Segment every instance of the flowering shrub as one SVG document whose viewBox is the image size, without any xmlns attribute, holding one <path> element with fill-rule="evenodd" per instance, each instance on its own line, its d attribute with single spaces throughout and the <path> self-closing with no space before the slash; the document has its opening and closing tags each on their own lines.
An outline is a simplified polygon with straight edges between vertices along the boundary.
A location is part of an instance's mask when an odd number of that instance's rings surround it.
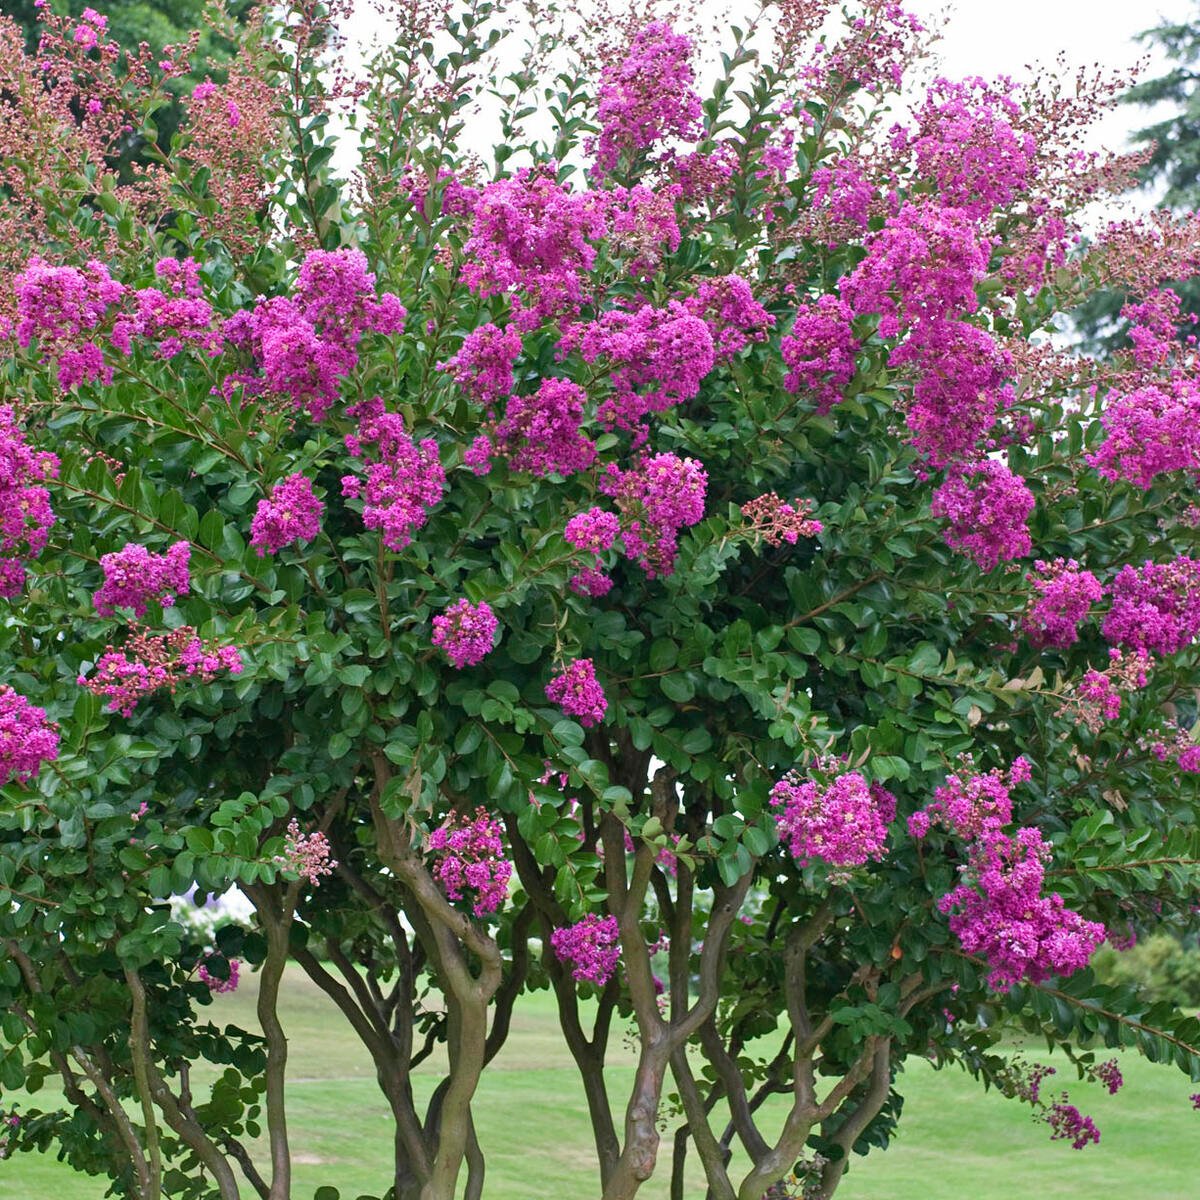
<svg viewBox="0 0 1200 1200">
<path fill-rule="evenodd" d="M 104 13 L 44 19 L 36 55 L 0 17 L 0 667 L 0 929 L 6 947 L 0 1085 L 62 1081 L 61 1113 L 23 1112 L 3 1151 L 56 1150 L 124 1197 L 292 1196 L 284 969 L 305 972 L 362 1041 L 396 1129 L 377 1191 L 404 1200 L 481 1194 L 480 1084 L 530 991 L 551 989 L 595 1133 L 597 1175 L 570 1192 L 626 1200 L 697 1154 L 712 1196 L 757 1200 L 794 1185 L 829 1200 L 857 1157 L 893 1136 L 910 1055 L 956 1063 L 1039 1111 L 1056 1139 L 1088 1148 L 1099 1133 L 1064 1097 L 1041 1097 L 999 1049 L 1014 1026 L 1081 1054 L 1119 1045 L 1200 1073 L 1195 1015 L 1097 980 L 1088 965 L 1102 939 L 1197 931 L 1200 575 L 1194 483 L 1198 360 L 1175 290 L 1200 266 L 1200 220 L 1154 214 L 1085 233 L 1082 207 L 1132 181 L 1138 160 L 1080 153 L 1082 132 L 1123 80 L 932 81 L 911 71 L 929 37 L 898 0 L 779 0 L 719 46 L 659 7 L 605 23 L 489 0 L 461 9 L 401 1 L 368 69 L 338 45 L 347 0 L 285 0 L 246 25 L 225 68 L 189 40 L 161 52 L 118 44 Z M 1122 292 L 1129 348 L 1097 362 L 1049 336 L 1100 286 Z M 203 936 L 173 912 L 184 895 L 247 898 L 253 922 Z M 257 975 L 257 1028 L 216 1027 L 204 1010 L 239 975 Z M 632 1016 L 639 1057 L 626 1098 L 605 1068 L 614 1013 Z M 210 1064 L 211 1096 L 185 1093 L 190 1062 Z M 754 1100 L 767 1083 L 788 1115 Z"/>
</svg>

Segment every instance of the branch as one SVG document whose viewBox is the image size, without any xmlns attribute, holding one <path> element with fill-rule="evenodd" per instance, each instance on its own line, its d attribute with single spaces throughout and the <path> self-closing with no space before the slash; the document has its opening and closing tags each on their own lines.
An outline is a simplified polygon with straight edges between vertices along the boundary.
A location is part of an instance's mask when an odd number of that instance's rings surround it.
<svg viewBox="0 0 1200 1200">
<path fill-rule="evenodd" d="M 744 1179 L 738 1192 L 739 1200 L 757 1200 L 770 1185 L 778 1181 L 798 1157 L 818 1116 L 812 1053 L 832 1024 L 828 1017 L 815 1030 L 806 1003 L 807 954 L 821 937 L 833 918 L 833 905 L 826 899 L 810 918 L 790 931 L 785 947 L 785 991 L 791 1028 L 796 1044 L 793 1058 L 792 1103 L 777 1142 L 763 1153 L 752 1154 L 754 1166 Z M 750 1118 L 748 1111 L 741 1115 L 748 1122 Z"/>
<path fill-rule="evenodd" d="M 703 1164 L 710 1194 L 714 1200 L 736 1200 L 735 1193 L 726 1168 L 724 1151 L 714 1135 L 684 1048 L 680 1047 L 673 1052 L 670 1059 L 672 1073 L 677 1084 L 687 1120 L 687 1127 Z"/>
<path fill-rule="evenodd" d="M 824 1166 L 821 1179 L 821 1200 L 830 1200 L 849 1163 L 849 1157 L 855 1143 L 873 1119 L 878 1115 L 887 1099 L 891 1085 L 891 1038 L 878 1038 L 874 1047 L 867 1092 L 831 1140 L 842 1150 L 842 1155 Z"/>
<path fill-rule="evenodd" d="M 147 1029 L 145 1037 L 142 1065 L 148 1093 L 158 1105 L 167 1123 L 212 1174 L 217 1184 L 221 1200 L 238 1200 L 239 1192 L 232 1168 L 191 1112 L 190 1107 L 185 1113 L 153 1060 Z M 135 1014 L 140 1008 L 144 1030 L 147 1010 L 144 986 L 136 971 L 126 969 L 125 974 L 131 990 Z"/>
<path fill-rule="evenodd" d="M 132 1164 L 142 1196 L 149 1194 L 150 1174 L 143 1150 L 132 1124 L 109 1082 L 98 1069 L 81 1045 L 73 1045 L 70 1052 L 84 1074 L 100 1096 L 111 1123 Z M 41 995 L 43 990 L 34 964 L 16 940 L 9 939 L 6 943 L 10 954 L 18 966 L 27 987 L 33 995 Z M 35 1026 L 30 1018 L 25 1021 L 32 1030 Z"/>
<path fill-rule="evenodd" d="M 150 1092 L 149 1067 L 151 1056 L 147 1020 L 145 988 L 136 970 L 126 967 L 124 973 L 131 994 L 131 1017 L 129 1047 L 134 1077 L 142 1111 L 148 1157 L 149 1180 L 146 1200 L 160 1200 L 162 1183 L 162 1163 L 157 1124 Z"/>
<path fill-rule="evenodd" d="M 753 1120 L 752 1113 L 741 1072 L 733 1058 L 726 1051 L 714 1021 L 711 1017 L 700 1027 L 699 1034 L 701 1046 L 706 1057 L 713 1068 L 725 1091 L 733 1126 L 748 1155 L 754 1162 L 767 1153 L 769 1148 Z"/>
<path fill-rule="evenodd" d="M 257 1014 L 267 1044 L 266 1089 L 265 1097 L 271 1162 L 271 1182 L 268 1200 L 291 1200 L 291 1156 L 287 1130 L 285 1099 L 288 1047 L 286 1035 L 278 1016 L 278 998 L 283 974 L 289 955 L 289 935 L 299 891 L 299 881 L 287 885 L 278 907 L 270 891 L 264 887 L 247 885 L 245 889 L 254 903 L 266 935 L 267 952 L 260 974 Z"/>
<path fill-rule="evenodd" d="M 379 854 L 412 894 L 417 907 L 430 924 L 431 948 L 437 953 L 449 1009 L 448 1047 L 450 1055 L 450 1073 L 441 1103 L 437 1134 L 437 1150 L 428 1187 L 435 1197 L 454 1193 L 459 1170 L 467 1151 L 471 1128 L 470 1104 L 486 1061 L 488 1007 L 502 980 L 502 960 L 498 944 L 468 917 L 454 908 L 435 882 L 401 823 L 384 815 L 381 798 L 392 776 L 390 763 L 380 751 L 372 755 L 375 782 L 369 798 Z M 463 948 L 479 959 L 479 977 L 473 976 Z M 409 791 L 418 796 L 421 776 L 414 773 L 409 780 Z"/>
</svg>

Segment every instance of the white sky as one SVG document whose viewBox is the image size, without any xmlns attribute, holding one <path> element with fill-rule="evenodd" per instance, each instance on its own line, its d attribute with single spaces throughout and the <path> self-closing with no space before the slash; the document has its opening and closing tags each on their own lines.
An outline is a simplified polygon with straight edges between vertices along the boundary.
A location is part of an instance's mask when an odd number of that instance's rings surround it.
<svg viewBox="0 0 1200 1200">
<path fill-rule="evenodd" d="M 960 0 L 947 6 L 939 0 L 908 0 L 907 7 L 927 19 L 949 8 L 950 20 L 939 48 L 948 76 L 1012 74 L 1019 77 L 1028 63 L 1051 64 L 1060 51 L 1066 54 L 1069 67 L 1098 63 L 1110 67 L 1130 67 L 1147 53 L 1134 35 L 1165 21 L 1200 19 L 1200 4 L 1193 0 L 1039 0 Z M 1147 123 L 1147 111 L 1130 107 L 1119 110 L 1105 128 L 1107 136 L 1121 140 L 1126 132 Z M 1151 70 L 1162 68 L 1164 59 L 1151 61 Z"/>
<path fill-rule="evenodd" d="M 1191 0 L 1150 0 L 1149 4 L 1123 0 L 960 0 L 950 6 L 951 20 L 941 48 L 954 74 L 979 74 L 1016 73 L 1022 65 L 1035 60 L 1049 61 L 1062 50 L 1074 64 L 1097 62 L 1107 65 L 1125 65 L 1136 61 L 1140 52 L 1133 42 L 1134 34 L 1160 23 L 1160 18 L 1179 21 L 1200 13 L 1200 7 Z M 908 0 L 907 7 L 926 18 L 944 10 L 946 5 L 925 0 Z"/>
</svg>

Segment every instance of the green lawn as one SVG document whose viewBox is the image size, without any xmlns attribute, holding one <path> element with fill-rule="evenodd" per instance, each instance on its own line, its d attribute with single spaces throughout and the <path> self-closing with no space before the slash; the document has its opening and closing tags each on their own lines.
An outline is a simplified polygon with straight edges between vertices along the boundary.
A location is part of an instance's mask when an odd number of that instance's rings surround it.
<svg viewBox="0 0 1200 1200">
<path fill-rule="evenodd" d="M 1027 1109 L 981 1090 L 960 1071 L 935 1072 L 923 1062 L 913 1063 L 902 1081 L 906 1102 L 901 1136 L 889 1150 L 855 1164 L 838 1195 L 846 1200 L 1006 1200 L 1031 1196 L 1080 1200 L 1115 1194 L 1139 1200 L 1195 1200 L 1200 1159 L 1200 1113 L 1192 1111 L 1187 1095 L 1197 1089 L 1180 1074 L 1126 1054 L 1122 1060 L 1127 1085 L 1116 1097 L 1080 1084 L 1071 1085 L 1072 1100 L 1094 1117 L 1102 1132 L 1102 1143 L 1079 1152 L 1049 1140 L 1046 1127 L 1032 1123 Z M 520 1006 L 508 1045 L 486 1074 L 477 1106 L 480 1135 L 488 1160 L 487 1200 L 595 1200 L 595 1177 L 585 1109 L 572 1062 L 556 1035 L 550 998 L 543 993 Z M 283 1016 L 291 1041 L 292 1067 L 289 1106 L 296 1162 L 294 1200 L 308 1200 L 319 1183 L 335 1183 L 348 1200 L 363 1192 L 378 1195 L 386 1185 L 390 1125 L 367 1058 L 323 996 L 299 973 L 289 974 Z M 0 1163 L 0 1200 L 100 1200 L 104 1185 L 76 1175 L 49 1157 L 22 1156 Z M 234 996 L 218 998 L 215 1015 L 253 1026 L 253 975 Z M 632 1056 L 620 1047 L 619 1033 L 613 1073 L 614 1097 L 630 1078 Z M 646 1200 L 665 1200 L 666 1178 L 643 1189 Z M 701 1200 L 704 1188 L 698 1177 L 688 1196 Z"/>
</svg>

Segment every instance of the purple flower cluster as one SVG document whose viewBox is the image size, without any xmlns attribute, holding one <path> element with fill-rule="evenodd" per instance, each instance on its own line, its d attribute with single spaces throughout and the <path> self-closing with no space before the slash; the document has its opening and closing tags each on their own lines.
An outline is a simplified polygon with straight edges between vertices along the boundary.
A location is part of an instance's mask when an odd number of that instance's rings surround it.
<svg viewBox="0 0 1200 1200">
<path fill-rule="evenodd" d="M 612 588 L 611 580 L 602 571 L 604 553 L 610 550 L 620 530 L 620 525 L 618 517 L 597 507 L 593 507 L 585 512 L 577 514 L 568 521 L 564 530 L 565 540 L 576 548 L 593 555 L 593 563 L 579 572 L 571 581 L 572 588 L 582 594 L 596 596 L 605 594 Z"/>
<path fill-rule="evenodd" d="M 833 295 L 823 295 L 812 304 L 800 304 L 790 333 L 781 339 L 782 358 L 789 371 L 783 384 L 789 392 L 807 391 L 812 395 L 819 413 L 827 412 L 842 399 L 844 390 L 854 376 L 856 368 L 855 356 L 861 344 L 852 331 L 853 312 L 846 302 Z"/>
<path fill-rule="evenodd" d="M 452 664 L 458 669 L 477 664 L 493 649 L 498 622 L 490 606 L 485 602 L 473 605 L 465 599 L 460 599 L 448 607 L 444 613 L 433 617 L 433 644 L 443 650 Z"/>
<path fill-rule="evenodd" d="M 939 469 L 965 458 L 975 458 L 980 440 L 994 423 L 998 410 L 1011 404 L 1014 393 L 1005 382 L 1012 360 L 989 333 L 966 322 L 944 318 L 920 322 L 890 355 L 889 366 L 912 368 L 916 377 L 906 417 L 916 448 L 932 466 Z"/>
<path fill-rule="evenodd" d="M 346 249 L 337 251 L 310 251 L 300 267 L 294 297 L 272 297 L 260 303 L 252 312 L 237 314 L 225 323 L 225 337 L 233 344 L 249 347 L 262 371 L 266 387 L 319 422 L 338 399 L 341 380 L 358 362 L 357 345 L 366 332 L 393 334 L 402 331 L 407 313 L 391 292 L 376 297 L 374 277 L 361 250 Z"/>
<path fill-rule="evenodd" d="M 710 331 L 715 359 L 722 362 L 730 360 L 749 344 L 765 341 L 776 320 L 755 298 L 749 283 L 735 274 L 706 280 L 700 282 L 694 295 L 685 302 L 688 310 L 705 321 Z"/>
<path fill-rule="evenodd" d="M 872 0 L 861 15 L 854 17 L 846 38 L 831 46 L 821 39 L 814 48 L 814 60 L 800 68 L 811 87 L 838 93 L 849 83 L 858 85 L 874 96 L 900 88 L 904 75 L 904 66 L 913 62 L 917 36 L 925 29 L 919 19 L 905 9 L 899 0 Z"/>
<path fill-rule="evenodd" d="M 466 891 L 474 891 L 473 912 L 479 918 L 496 911 L 506 898 L 513 865 L 505 858 L 501 825 L 480 806 L 473 815 L 453 815 L 429 836 L 428 847 L 436 861 L 433 872 L 451 900 L 462 900 Z"/>
<path fill-rule="evenodd" d="M 596 458 L 596 446 L 580 429 L 586 397 L 583 387 L 569 380 L 550 378 L 544 380 L 532 396 L 514 395 L 510 397 L 503 417 L 492 433 L 492 452 L 507 455 L 512 470 L 527 471 L 541 478 L 551 474 L 567 476 L 588 468 Z"/>
<path fill-rule="evenodd" d="M 239 981 L 240 962 L 236 959 L 227 959 L 227 976 L 223 979 L 209 971 L 207 967 L 207 959 L 199 964 L 197 973 L 200 981 L 204 983 L 213 994 L 227 994 L 236 991 Z"/>
<path fill-rule="evenodd" d="M 1049 1108 L 1046 1119 L 1051 1129 L 1051 1140 L 1070 1140 L 1073 1149 L 1080 1150 L 1084 1148 L 1090 1143 L 1099 1143 L 1100 1133 L 1091 1117 L 1082 1115 L 1076 1107 L 1067 1103 L 1065 1097 L 1062 1101 L 1055 1103 Z"/>
<path fill-rule="evenodd" d="M 319 830 L 306 834 L 301 832 L 297 819 L 293 817 L 286 828 L 284 853 L 276 861 L 281 866 L 294 873 L 314 887 L 318 885 L 322 877 L 331 875 L 338 864 L 331 856 L 331 848 L 325 833 Z"/>
<path fill-rule="evenodd" d="M 619 530 L 619 522 L 615 514 L 610 513 L 593 506 L 587 511 L 577 514 L 567 522 L 564 532 L 565 540 L 578 549 L 598 554 L 611 548 Z"/>
<path fill-rule="evenodd" d="M 1034 497 L 1020 477 L 1012 473 L 1004 463 L 987 459 L 971 465 L 952 468 L 934 494 L 931 509 L 934 516 L 945 518 L 950 523 L 944 537 L 948 544 L 969 554 L 984 572 L 991 571 L 1001 562 L 1028 555 L 1032 548 L 1026 521 L 1034 506 Z"/>
<path fill-rule="evenodd" d="M 1025 979 L 1037 982 L 1051 975 L 1067 975 L 1083 967 L 1107 935 L 1103 925 L 1085 920 L 1077 913 L 1066 908 L 1060 894 L 1042 895 L 1046 864 L 1052 851 L 1035 827 L 1019 827 L 1011 837 L 1002 831 L 1012 820 L 1011 789 L 1031 779 L 1032 765 L 1024 758 L 1016 759 L 1008 771 L 975 772 L 969 757 L 964 757 L 961 767 L 936 790 L 933 802 L 909 816 L 909 835 L 921 840 L 935 823 L 968 844 L 969 858 L 965 880 L 938 901 L 939 911 L 949 914 L 950 927 L 967 953 L 981 955 L 990 967 L 989 984 L 1001 992 Z"/>
<path fill-rule="evenodd" d="M 1050 848 L 1035 827 L 1019 827 L 1012 838 L 990 828 L 970 846 L 969 879 L 938 900 L 939 910 L 948 914 L 950 927 L 967 953 L 982 956 L 990 966 L 989 984 L 1000 992 L 1025 979 L 1037 983 L 1053 975 L 1069 975 L 1085 966 L 1106 935 L 1104 925 L 1089 921 L 1066 907 L 1060 894 L 1041 895 Z"/>
<path fill-rule="evenodd" d="M 1147 685 L 1152 660 L 1144 651 L 1124 652 L 1114 647 L 1109 650 L 1109 664 L 1103 672 L 1090 668 L 1078 682 L 1068 689 L 1067 697 L 1059 713 L 1069 715 L 1075 722 L 1095 732 L 1107 722 L 1116 720 L 1120 715 L 1123 693 L 1143 688 Z"/>
<path fill-rule="evenodd" d="M 181 352 L 186 344 L 194 344 L 210 355 L 219 354 L 224 340 L 215 320 L 212 306 L 204 298 L 199 276 L 199 264 L 191 258 L 181 260 L 166 258 L 156 264 L 155 275 L 166 282 L 166 291 L 149 287 L 133 292 L 134 311 L 122 315 L 114 322 L 111 338 L 113 345 L 125 355 L 131 353 L 133 336 L 158 342 L 160 358 L 170 358 Z"/>
<path fill-rule="evenodd" d="M 190 590 L 189 563 L 191 548 L 188 542 L 180 541 L 171 545 L 164 555 L 154 554 L 139 544 L 129 543 L 122 550 L 104 555 L 100 561 L 105 577 L 103 585 L 93 594 L 93 603 L 98 615 L 112 617 L 119 606 L 129 609 L 138 617 L 143 616 L 149 602 L 158 602 L 164 607 L 172 606 L 179 595 L 187 594 Z"/>
<path fill-rule="evenodd" d="M 679 248 L 681 237 L 675 210 L 675 203 L 681 190 L 677 184 L 656 191 L 642 185 L 631 188 L 615 187 L 603 193 L 609 226 L 608 252 L 611 257 L 621 256 L 628 261 L 628 271 L 634 278 L 644 278 L 652 274 L 662 261 L 664 250 L 671 254 Z"/>
<path fill-rule="evenodd" d="M 942 202 L 980 220 L 1009 205 L 1028 191 L 1036 169 L 1037 145 L 1033 135 L 1017 130 L 1022 111 L 1012 85 L 998 87 L 976 77 L 958 81 L 937 79 L 928 91 L 923 105 L 915 112 L 915 128 L 896 127 L 891 133 L 892 150 L 899 155 L 911 155 L 917 174 L 933 183 Z"/>
<path fill-rule="evenodd" d="M 1011 1086 L 1016 1097 L 1034 1106 L 1044 1105 L 1040 1093 L 1043 1082 L 1048 1078 L 1057 1074 L 1057 1069 L 1047 1064 L 1036 1063 L 1028 1064 L 1019 1058 L 1008 1065 L 1006 1072 L 1007 1081 Z"/>
<path fill-rule="evenodd" d="M 596 678 L 593 660 L 585 658 L 574 660 L 545 687 L 545 694 L 549 700 L 559 705 L 566 714 L 577 717 L 585 728 L 602 722 L 607 709 L 607 699 L 603 690 Z"/>
<path fill-rule="evenodd" d="M 585 328 L 580 341 L 581 356 L 591 365 L 604 358 L 611 367 L 612 394 L 600 405 L 599 418 L 622 429 L 634 429 L 649 413 L 659 413 L 695 397 L 705 376 L 712 370 L 715 360 L 713 336 L 707 323 L 678 301 L 670 301 L 664 309 L 645 304 L 633 311 L 610 309 Z"/>
<path fill-rule="evenodd" d="M 240 651 L 235 646 L 206 643 L 197 637 L 191 637 L 183 645 L 179 652 L 178 665 L 185 676 L 195 676 L 206 682 L 211 682 L 221 671 L 226 670 L 233 675 L 239 675 L 244 668 Z"/>
<path fill-rule="evenodd" d="M 1116 1094 L 1124 1084 L 1123 1076 L 1117 1059 L 1113 1058 L 1105 1061 L 1094 1067 L 1091 1073 L 1093 1077 L 1105 1087 L 1110 1095 Z"/>
<path fill-rule="evenodd" d="M 38 774 L 43 763 L 55 761 L 59 751 L 59 734 L 55 724 L 47 720 L 44 709 L 31 704 L 27 699 L 6 685 L 0 684 L 0 787 L 13 782 L 25 783 Z"/>
<path fill-rule="evenodd" d="M 475 208 L 472 232 L 464 248 L 463 280 L 481 296 L 509 295 L 516 329 L 529 332 L 550 318 L 577 315 L 584 293 L 584 274 L 592 268 L 597 253 L 594 244 L 606 234 L 604 206 L 588 193 L 574 193 L 554 181 L 552 168 L 536 171 L 524 167 L 512 177 L 488 184 L 481 192 Z"/>
<path fill-rule="evenodd" d="M 251 523 L 251 542 L 260 557 L 267 553 L 274 554 L 293 542 L 310 540 L 319 534 L 323 504 L 316 496 L 311 482 L 302 474 L 294 473 L 275 485 L 269 498 L 260 501 Z"/>
<path fill-rule="evenodd" d="M 365 460 L 365 480 L 353 475 L 345 475 L 341 480 L 343 496 L 362 500 L 364 525 L 369 529 L 380 529 L 384 546 L 398 552 L 410 543 L 412 532 L 425 524 L 428 509 L 440 501 L 445 487 L 445 474 L 439 460 L 437 442 L 432 439 L 423 439 L 418 445 L 406 434 L 402 415 L 386 412 L 383 400 L 377 396 L 351 407 L 346 412 L 359 420 L 358 433 L 345 436 L 345 442 L 351 456 Z"/>
<path fill-rule="evenodd" d="M 573 925 L 555 929 L 551 935 L 551 944 L 558 961 L 572 966 L 572 978 L 579 982 L 589 982 L 602 988 L 613 975 L 620 958 L 620 938 L 618 922 L 614 916 L 600 917 L 594 914 L 589 914 Z"/>
<path fill-rule="evenodd" d="M 1147 369 L 1162 366 L 1178 347 L 1177 331 L 1182 317 L 1182 304 L 1179 294 L 1170 288 L 1152 289 L 1140 303 L 1129 302 L 1121 310 L 1120 316 L 1131 324 L 1127 335 L 1132 343 L 1135 365 Z"/>
<path fill-rule="evenodd" d="M 977 307 L 976 286 L 987 274 L 990 246 L 979 234 L 968 212 L 942 205 L 931 198 L 921 202 L 909 201 L 867 242 L 867 257 L 839 282 L 842 295 L 856 315 L 879 314 L 881 337 L 892 337 L 921 320 L 935 320 L 973 312 Z"/>
<path fill-rule="evenodd" d="M 54 267 L 35 254 L 14 282 L 17 305 L 16 335 L 19 345 L 27 348 L 36 339 L 44 361 L 56 361 L 59 385 L 65 391 L 82 382 L 112 383 L 113 371 L 106 364 L 96 334 L 109 315 L 109 309 L 122 303 L 125 288 L 113 279 L 104 265 L 97 261 L 89 261 L 83 271 L 73 267 Z"/>
<path fill-rule="evenodd" d="M 1112 644 L 1156 655 L 1170 655 L 1190 644 L 1200 632 L 1200 561 L 1183 555 L 1163 565 L 1146 562 L 1140 569 L 1126 564 L 1110 585 L 1111 607 L 1102 627 L 1103 636 Z"/>
<path fill-rule="evenodd" d="M 89 7 L 85 7 L 80 14 L 79 23 L 72 32 L 72 40 L 86 51 L 97 47 L 100 36 L 107 31 L 107 17 L 93 9 Z"/>
<path fill-rule="evenodd" d="M 693 87 L 695 77 L 690 61 L 694 46 L 689 38 L 674 32 L 666 22 L 653 21 L 636 33 L 623 60 L 603 71 L 599 84 L 597 118 L 601 131 L 595 147 L 597 171 L 611 174 L 621 163 L 671 137 L 693 144 L 700 136 L 701 101 Z"/>
<path fill-rule="evenodd" d="M 697 460 L 679 458 L 669 453 L 642 456 L 635 468 L 623 469 L 609 463 L 599 485 L 601 492 L 612 497 L 621 515 L 622 538 L 626 554 L 640 565 L 650 578 L 672 574 L 680 529 L 692 526 L 702 519 L 708 476 Z"/>
<path fill-rule="evenodd" d="M 473 400 L 489 408 L 514 390 L 513 366 L 522 349 L 521 337 L 517 330 L 510 328 L 502 330 L 490 322 L 477 328 L 466 336 L 457 354 L 446 362 L 439 364 L 439 369 L 451 371 L 455 380 Z"/>
<path fill-rule="evenodd" d="M 0 405 L 0 596 L 14 597 L 23 590 L 25 578 L 24 562 L 37 556 L 45 547 L 55 518 L 44 482 L 58 475 L 58 458 L 52 453 L 35 451 L 29 446 L 10 406 Z"/>
<path fill-rule="evenodd" d="M 1086 459 L 1106 479 L 1127 481 L 1144 490 L 1150 488 L 1157 476 L 1176 471 L 1200 472 L 1200 386 L 1191 380 L 1179 379 L 1172 386 L 1149 383 L 1124 395 L 1110 396 L 1100 417 L 1107 436 L 1100 448 Z"/>
<path fill-rule="evenodd" d="M 791 503 L 784 502 L 775 492 L 768 492 L 742 505 L 741 511 L 751 530 L 770 547 L 776 547 L 784 543 L 794 546 L 800 537 L 814 537 L 822 531 L 824 525 L 811 517 L 814 507 L 813 501 L 798 499 Z"/>
<path fill-rule="evenodd" d="M 854 159 L 844 158 L 832 165 L 822 164 L 812 172 L 812 203 L 814 208 L 827 210 L 831 219 L 838 225 L 847 226 L 858 233 L 866 229 L 871 216 L 871 204 L 875 197 L 875 189 Z"/>
<path fill-rule="evenodd" d="M 1010 789 L 1030 779 L 1030 765 L 1024 757 L 1016 759 L 1007 773 L 996 769 L 983 775 L 973 770 L 970 758 L 965 758 L 960 768 L 935 790 L 934 800 L 924 808 L 912 814 L 908 820 L 908 831 L 916 840 L 925 837 L 931 825 L 936 824 L 959 837 L 969 841 L 995 834 L 1012 821 Z"/>
<path fill-rule="evenodd" d="M 878 785 L 871 785 L 858 771 L 842 771 L 837 760 L 821 759 L 815 765 L 815 778 L 803 778 L 792 772 L 776 783 L 769 794 L 779 834 L 793 858 L 802 866 L 818 860 L 843 869 L 863 865 L 870 859 L 882 859 L 886 852 L 887 829 L 895 815 L 895 797 Z"/>
<path fill-rule="evenodd" d="M 1093 604 L 1101 599 L 1104 589 L 1094 574 L 1081 568 L 1077 561 L 1059 558 L 1050 562 L 1039 560 L 1034 563 L 1034 571 L 1026 575 L 1026 580 L 1033 586 L 1036 596 L 1022 620 L 1023 627 L 1036 644 L 1067 648 L 1078 640 L 1078 627 L 1087 617 Z"/>
<path fill-rule="evenodd" d="M 119 650 L 109 645 L 98 661 L 90 677 L 82 674 L 77 679 L 78 685 L 107 700 L 109 709 L 130 718 L 141 699 L 160 690 L 174 692 L 181 679 L 194 678 L 203 683 L 211 683 L 223 670 L 237 676 L 243 669 L 242 657 L 237 647 L 203 642 L 192 627 L 184 626 L 163 635 L 154 635 L 143 629 L 135 629 L 126 643 Z"/>
</svg>

